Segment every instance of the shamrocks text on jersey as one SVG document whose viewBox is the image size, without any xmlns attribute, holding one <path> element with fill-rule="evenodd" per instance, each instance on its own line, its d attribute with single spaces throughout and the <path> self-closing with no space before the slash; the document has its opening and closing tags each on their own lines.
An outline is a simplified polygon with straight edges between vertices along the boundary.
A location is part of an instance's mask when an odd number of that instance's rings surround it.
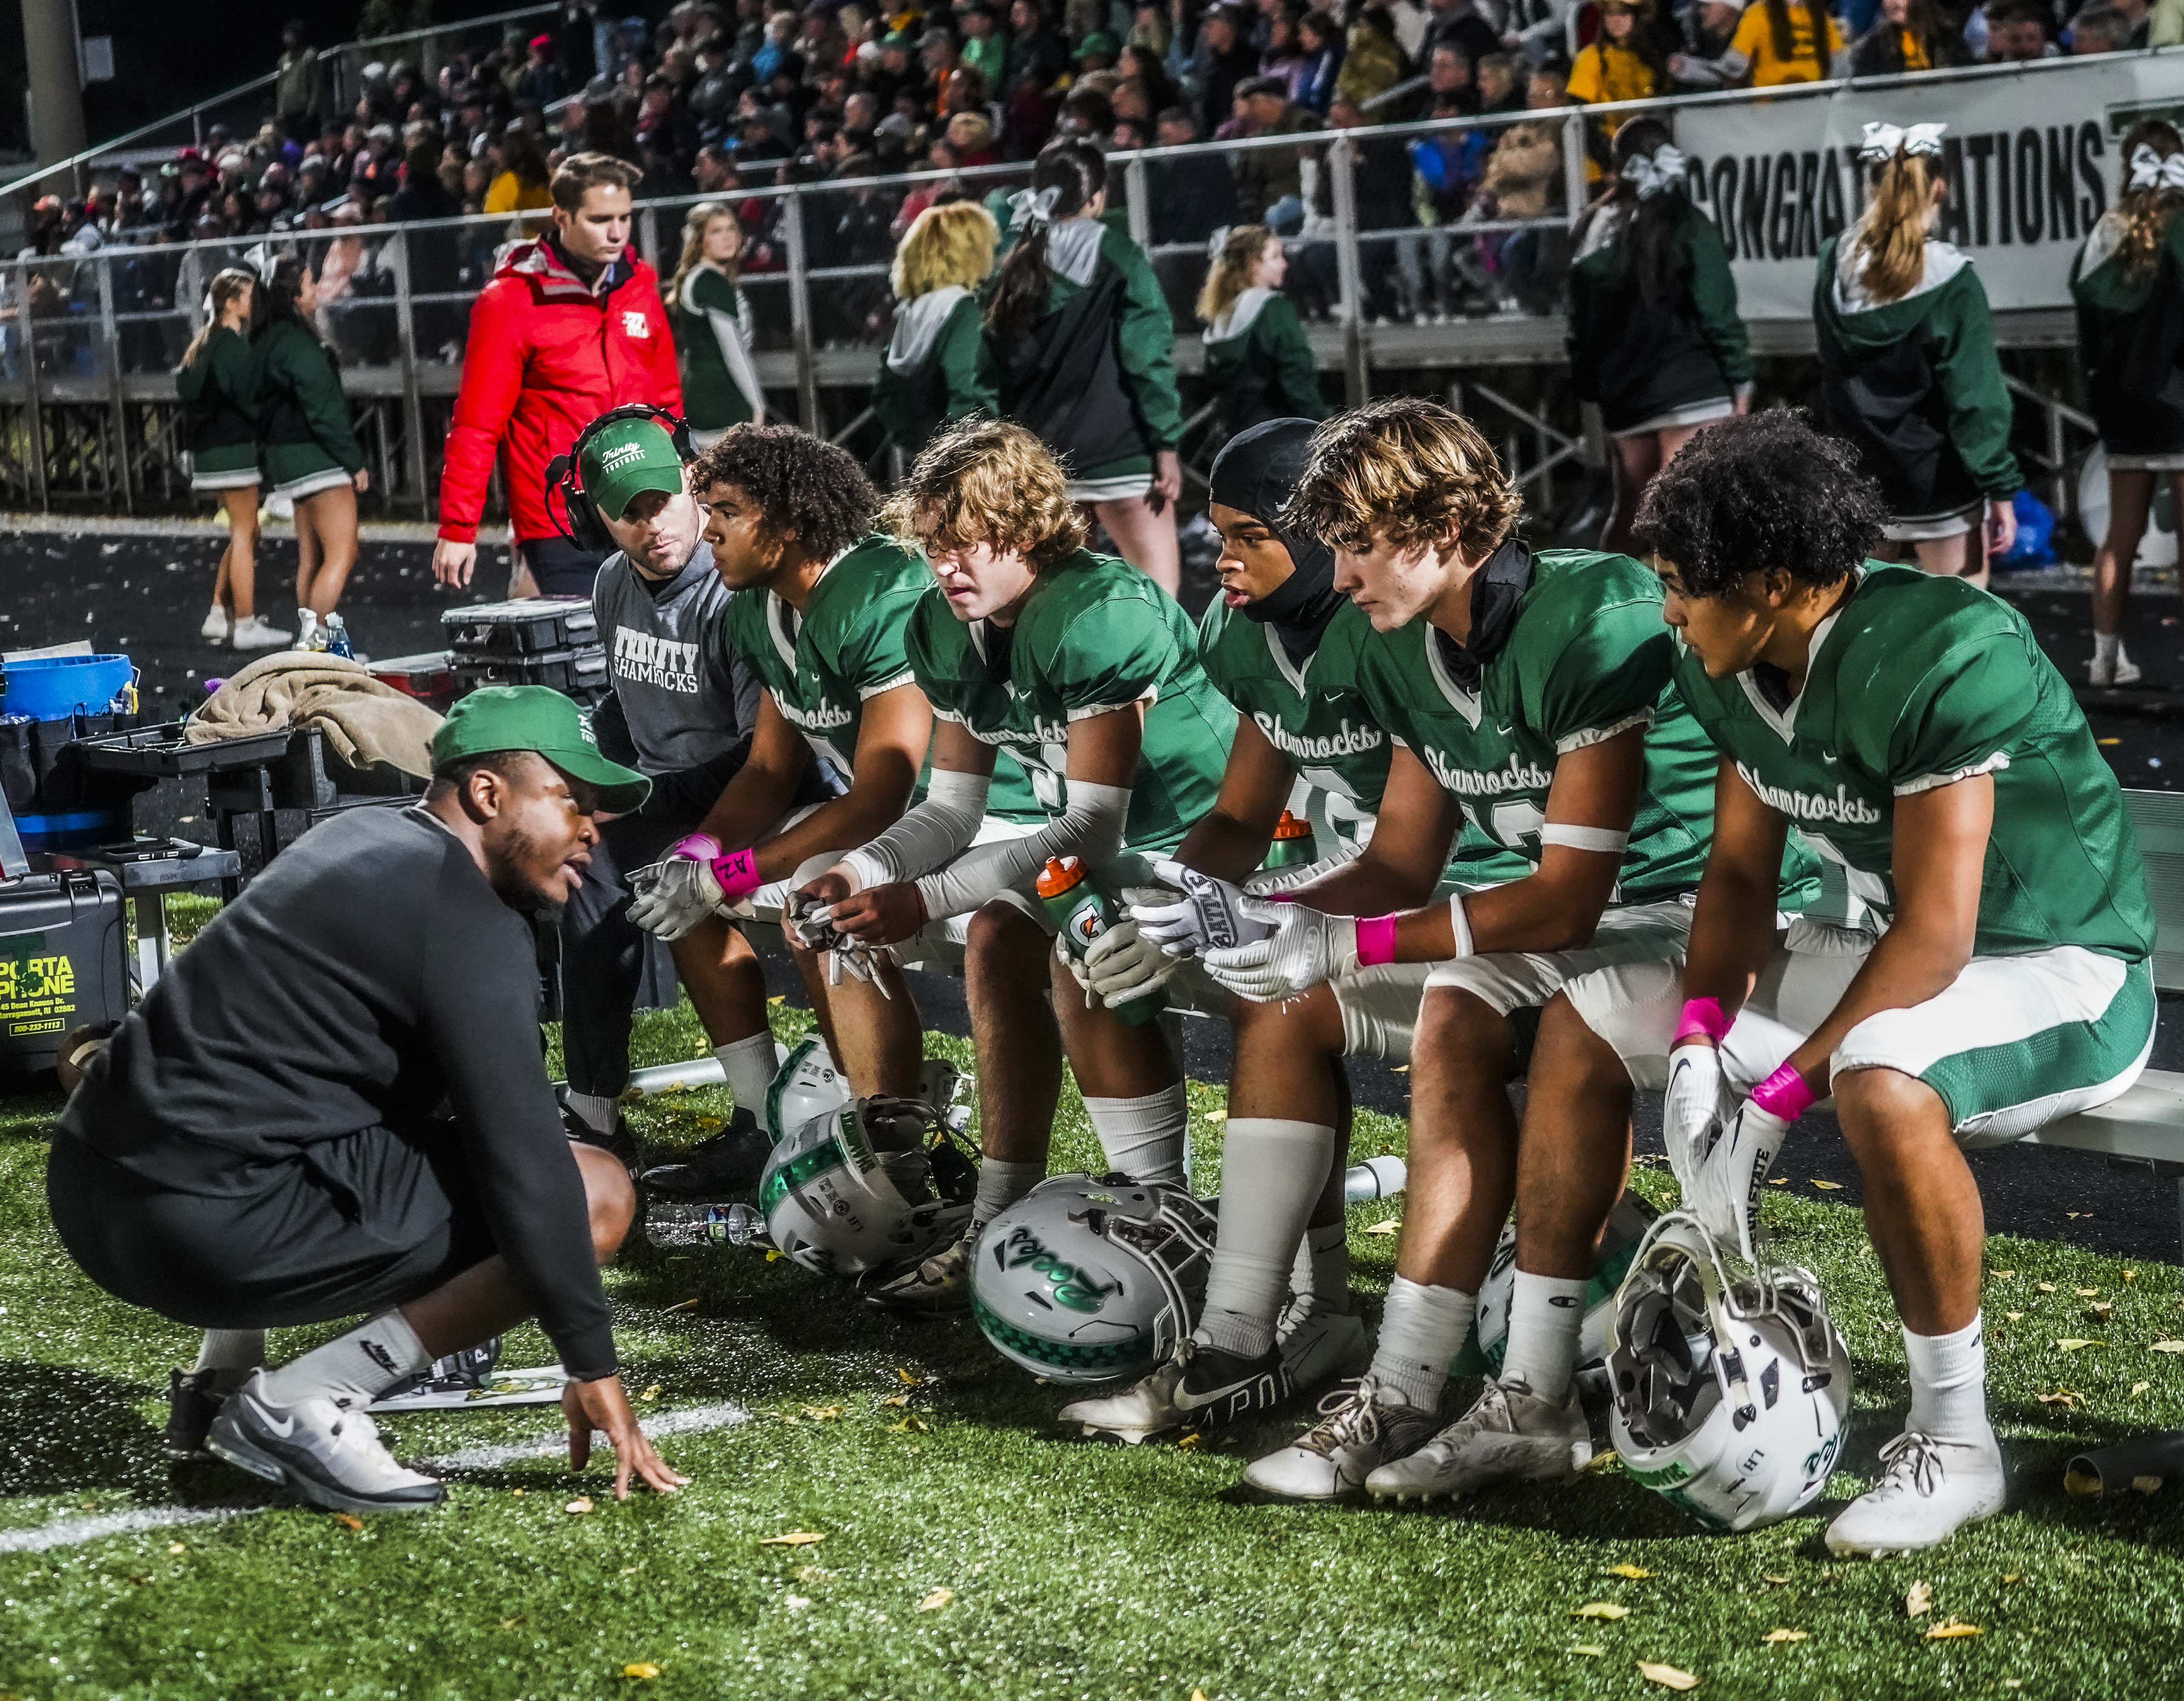
<svg viewBox="0 0 2184 1701">
<path fill-rule="evenodd" d="M 1057 817 L 1066 808 L 1067 742 L 1070 721 L 1133 703 L 1146 703 L 1144 736 L 1125 833 L 1125 848 L 1145 853 L 1172 850 L 1215 800 L 1234 731 L 1234 711 L 1213 688 L 1199 664 L 1195 633 L 1182 608 L 1143 574 L 1120 559 L 1081 551 L 1044 570 L 1013 628 L 958 621 L 936 586 L 911 615 L 905 648 L 911 665 L 935 712 L 1021 761 L 1046 813 Z"/>
<path fill-rule="evenodd" d="M 1869 563 L 1853 592 L 1813 634 L 1807 679 L 1796 698 L 1758 671 L 1712 681 L 1692 652 L 1678 663 L 1677 681 L 1694 715 L 1754 792 L 1847 876 L 1853 923 L 1892 912 L 1893 808 L 1897 798 L 1983 772 L 1993 775 L 1996 803 L 1985 865 L 1975 948 L 1982 956 L 2030 953 L 2067 943 L 2135 962 L 2151 952 L 2155 931 L 2139 851 L 2116 782 L 2068 687 L 2014 609 L 1963 581 Z"/>
</svg>

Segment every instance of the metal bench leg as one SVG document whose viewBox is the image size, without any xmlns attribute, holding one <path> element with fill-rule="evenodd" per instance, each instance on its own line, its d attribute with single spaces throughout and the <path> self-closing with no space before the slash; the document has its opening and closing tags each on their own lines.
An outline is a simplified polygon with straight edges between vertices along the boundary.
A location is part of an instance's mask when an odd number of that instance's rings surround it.
<svg viewBox="0 0 2184 1701">
<path fill-rule="evenodd" d="M 169 962 L 169 940 L 164 914 L 164 894 L 158 892 L 135 893 L 131 900 L 136 929 L 136 961 L 139 998 L 148 993 Z"/>
</svg>

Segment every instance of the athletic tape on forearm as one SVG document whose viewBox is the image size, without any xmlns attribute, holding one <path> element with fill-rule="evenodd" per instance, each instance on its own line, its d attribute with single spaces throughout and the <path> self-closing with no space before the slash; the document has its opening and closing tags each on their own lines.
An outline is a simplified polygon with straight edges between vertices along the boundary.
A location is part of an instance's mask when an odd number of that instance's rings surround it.
<svg viewBox="0 0 2184 1701">
<path fill-rule="evenodd" d="M 1465 895 L 1460 892 L 1451 895 L 1449 906 L 1454 942 L 1453 957 L 1464 959 L 1474 953 L 1474 938 L 1465 905 Z"/>
<path fill-rule="evenodd" d="M 1112 860 L 1121 848 L 1132 793 L 1130 788 L 1094 784 L 1072 779 L 1068 782 L 1066 813 L 1032 836 L 968 849 L 945 866 L 920 877 L 916 883 L 931 920 L 970 913 L 1003 892 L 1022 887 L 1052 858 L 1074 854 L 1093 869 Z"/>
<path fill-rule="evenodd" d="M 1671 1045 L 1680 1045 L 1687 1038 L 1705 1037 L 1719 1044 L 1729 1030 L 1731 1021 L 1717 998 L 1708 997 L 1687 1000 L 1682 1007 L 1678 1029 Z"/>
<path fill-rule="evenodd" d="M 908 880 L 951 862 L 972 844 L 983 821 L 991 782 L 990 776 L 936 769 L 931 775 L 926 798 L 873 840 L 842 857 L 840 863 L 852 871 L 861 890 Z"/>
<path fill-rule="evenodd" d="M 1547 823 L 1540 834 L 1542 845 L 1557 845 L 1583 851 L 1620 855 L 1628 846 L 1629 832 L 1571 824 Z"/>
<path fill-rule="evenodd" d="M 1801 1073 L 1787 1061 L 1752 1090 L 1752 1101 L 1760 1108 L 1787 1121 L 1794 1121 L 1816 1101 L 1816 1096 Z"/>
</svg>

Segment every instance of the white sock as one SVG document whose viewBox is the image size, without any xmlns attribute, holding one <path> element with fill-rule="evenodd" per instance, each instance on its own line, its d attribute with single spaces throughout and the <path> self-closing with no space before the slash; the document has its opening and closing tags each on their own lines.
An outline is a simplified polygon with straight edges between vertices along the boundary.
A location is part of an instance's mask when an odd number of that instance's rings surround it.
<svg viewBox="0 0 2184 1701">
<path fill-rule="evenodd" d="M 212 1383 L 214 1391 L 223 1394 L 231 1392 L 247 1379 L 249 1372 L 264 1364 L 266 1335 L 264 1330 L 205 1330 L 193 1370 L 214 1372 Z"/>
<path fill-rule="evenodd" d="M 1083 1102 L 1109 1169 L 1142 1183 L 1177 1186 L 1184 1179 L 1184 1152 L 1188 1133 L 1188 1108 L 1185 1086 L 1179 1081 L 1169 1088 L 1136 1098 L 1086 1098 Z"/>
<path fill-rule="evenodd" d="M 778 1066 L 775 1042 L 770 1031 L 761 1032 L 714 1048 L 714 1055 L 722 1065 L 737 1108 L 749 1109 L 763 1127 L 766 1126 L 766 1097 Z M 769 1133 L 784 1132 L 767 1128 Z"/>
<path fill-rule="evenodd" d="M 380 1395 L 427 1372 L 433 1360 L 398 1311 L 388 1310 L 264 1376 L 265 1399 L 278 1407 L 292 1407 L 308 1398 L 326 1398 L 359 1409 Z"/>
<path fill-rule="evenodd" d="M 617 1100 L 611 1097 L 580 1093 L 571 1091 L 567 1095 L 568 1106 L 594 1132 L 603 1135 L 611 1135 L 617 1118 Z"/>
<path fill-rule="evenodd" d="M 2094 631 L 2095 665 L 2111 666 L 2120 657 L 2121 651 L 2120 633 Z"/>
<path fill-rule="evenodd" d="M 1046 1176 L 1045 1164 L 1011 1162 L 985 1157 L 980 1161 L 978 1180 L 967 1235 L 975 1236 L 985 1225 L 1032 1190 Z"/>
<path fill-rule="evenodd" d="M 1210 1268 L 1201 1319 L 1194 1337 L 1205 1343 L 1247 1358 L 1269 1350 L 1299 1242 L 1325 1183 L 1328 1165 L 1334 1160 L 1337 1137 L 1333 1127 L 1283 1119 L 1231 1119 L 1225 1126 L 1218 1236 Z"/>
<path fill-rule="evenodd" d="M 1339 1223 L 1307 1229 L 1293 1260 L 1290 1280 L 1290 1292 L 1298 1297 L 1311 1296 L 1322 1312 L 1348 1312 L 1351 1303 L 1349 1287 L 1350 1262 L 1346 1241 L 1346 1224 Z"/>
<path fill-rule="evenodd" d="M 1431 1412 L 1438 1408 L 1450 1368 L 1473 1330 L 1477 1296 L 1449 1287 L 1418 1283 L 1398 1275 L 1390 1282 L 1370 1375 L 1418 1409 Z"/>
<path fill-rule="evenodd" d="M 1518 1268 L 1515 1271 L 1504 1361 L 1499 1379 L 1505 1384 L 1521 1380 L 1536 1397 L 1558 1404 L 1567 1393 L 1576 1366 L 1588 1281 L 1533 1275 Z"/>
<path fill-rule="evenodd" d="M 1985 1447 L 1992 1443 L 1992 1434 L 1986 1408 L 1983 1315 L 1976 1315 L 1970 1325 L 1948 1335 L 1927 1337 L 1903 1330 L 1911 1387 L 1909 1426 L 1938 1440 Z"/>
</svg>

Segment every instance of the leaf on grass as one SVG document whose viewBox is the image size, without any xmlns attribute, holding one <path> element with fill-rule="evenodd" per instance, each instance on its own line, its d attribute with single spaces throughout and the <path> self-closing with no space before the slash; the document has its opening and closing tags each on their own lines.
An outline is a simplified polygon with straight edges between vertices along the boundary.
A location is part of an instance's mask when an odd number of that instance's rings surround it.
<svg viewBox="0 0 2184 1701">
<path fill-rule="evenodd" d="M 794 1581 L 809 1586 L 833 1581 L 833 1574 L 817 1565 L 807 1564 L 798 1567 L 790 1574 Z"/>
<path fill-rule="evenodd" d="M 1630 1580 L 1642 1580 L 1650 1578 L 1653 1574 L 1646 1570 L 1630 1562 L 1622 1562 L 1607 1568 L 1607 1574 Z"/>
<path fill-rule="evenodd" d="M 171 1555 L 180 1555 L 186 1553 L 187 1549 L 184 1544 L 179 1542 L 175 1542 L 169 1544 L 167 1551 Z"/>
<path fill-rule="evenodd" d="M 2090 1211 L 2065 1211 L 2066 1218 L 2072 1220 L 2091 1219 L 2094 1214 Z"/>
<path fill-rule="evenodd" d="M 641 1661 L 626 1664 L 620 1673 L 624 1679 L 634 1681 L 651 1681 L 660 1677 L 661 1669 L 655 1663 Z"/>
<path fill-rule="evenodd" d="M 2142 1380 L 2133 1383 L 2129 1392 L 2131 1397 L 2135 1397 L 2148 1391 L 2151 1387 L 2150 1381 Z"/>
<path fill-rule="evenodd" d="M 2022 1581 L 2022 1574 L 2007 1573 L 2002 1575 L 2000 1581 L 2005 1585 L 2014 1585 Z"/>
<path fill-rule="evenodd" d="M 645 1388 L 638 1397 L 642 1402 L 650 1402 L 655 1400 L 661 1391 L 661 1385 L 653 1384 Z"/>
<path fill-rule="evenodd" d="M 768 998 L 767 1002 L 770 1006 L 780 1006 L 785 1003 L 785 995 L 772 995 Z"/>
<path fill-rule="evenodd" d="M 2127 1269 L 2121 1272 L 2121 1279 L 2127 1283 L 2136 1282 L 2136 1270 Z"/>
<path fill-rule="evenodd" d="M 1907 1591 L 1904 1598 L 1904 1605 L 1907 1615 L 1914 1618 L 1922 1616 L 1932 1609 L 1933 1587 L 1930 1582 L 1921 1580 L 1914 1582 Z"/>
<path fill-rule="evenodd" d="M 1194 1687 L 1190 1701 L 1208 1701 L 1202 1689 Z"/>
<path fill-rule="evenodd" d="M 2106 1320 L 2113 1315 L 2116 1306 L 2111 1302 L 2102 1301 L 2092 1304 L 2088 1309 L 2088 1315 L 2097 1320 Z"/>
<path fill-rule="evenodd" d="M 1640 1660 L 1635 1663 L 1640 1674 L 1650 1682 L 1675 1691 L 1688 1691 L 1696 1687 L 1700 1681 L 1696 1676 L 1673 1666 L 1660 1663 Z"/>
<path fill-rule="evenodd" d="M 527 1615 L 518 1615 L 499 1621 L 498 1628 L 504 1632 L 512 1631 L 526 1621 Z"/>
<path fill-rule="evenodd" d="M 1770 1586 L 1788 1586 L 1793 1580 L 1790 1576 L 1784 1574 L 1763 1574 L 1763 1582 Z"/>
<path fill-rule="evenodd" d="M 1933 1626 L 1926 1632 L 1925 1639 L 1934 1640 L 1958 1639 L 1979 1636 L 1983 1633 L 1981 1627 L 1952 1618 Z"/>
<path fill-rule="evenodd" d="M 686 1309 L 699 1303 L 699 1296 L 694 1296 L 664 1308 L 661 1315 L 665 1315 Z"/>
<path fill-rule="evenodd" d="M 2061 1406 L 2068 1409 L 2075 1409 L 2082 1402 L 2082 1395 L 2064 1387 L 2053 1391 L 2037 1392 L 2036 1398 L 2039 1404 Z"/>
<path fill-rule="evenodd" d="M 365 1528 L 361 1518 L 348 1513 L 336 1513 L 334 1521 L 344 1527 L 354 1531 L 360 1531 Z"/>
<path fill-rule="evenodd" d="M 1786 1186 L 1789 1178 L 1784 1176 L 1768 1179 L 1767 1185 L 1779 1187 Z"/>
<path fill-rule="evenodd" d="M 930 1425 L 915 1412 L 906 1414 L 903 1419 L 890 1427 L 897 1432 L 922 1433 L 929 1431 Z"/>
<path fill-rule="evenodd" d="M 791 1593 L 784 1597 L 784 1604 L 787 1609 L 792 1612 L 800 1611 L 809 1607 L 812 1604 L 810 1598 Z"/>
<path fill-rule="evenodd" d="M 1573 1646 L 1568 1651 L 1574 1654 L 1589 1657 L 1604 1657 L 1607 1652 L 1605 1646 L 1596 1643 L 1580 1643 Z"/>
<path fill-rule="evenodd" d="M 798 1530 L 775 1536 L 759 1539 L 758 1545 L 766 1546 L 802 1547 L 822 1542 L 827 1538 L 824 1533 Z"/>
<path fill-rule="evenodd" d="M 2080 1287 L 2074 1289 L 2078 1297 L 2089 1298 L 2097 1298 L 2102 1291 L 2096 1287 Z"/>
<path fill-rule="evenodd" d="M 2068 1352 L 2073 1352 L 2091 1346 L 2104 1346 L 2106 1342 L 2080 1337 L 2065 1337 L 2056 1340 L 2054 1344 L 2058 1348 Z"/>
<path fill-rule="evenodd" d="M 908 1392 L 885 1397 L 879 1403 L 883 1407 L 897 1408 L 904 1408 L 909 1404 L 911 1397 Z"/>
<path fill-rule="evenodd" d="M 2038 1292 L 2048 1293 L 2052 1293 L 2057 1291 L 2055 1284 L 2050 1281 L 2042 1281 L 2035 1283 Z"/>
<path fill-rule="evenodd" d="M 918 1603 L 916 1611 L 926 1612 L 939 1610 L 946 1608 L 956 1598 L 956 1592 L 950 1587 L 935 1587 Z"/>
<path fill-rule="evenodd" d="M 1362 1231 L 1367 1234 L 1379 1235 L 1395 1235 L 1400 1231 L 1401 1226 L 1401 1218 L 1384 1219 L 1368 1226 Z"/>
<path fill-rule="evenodd" d="M 1763 1644 L 1775 1644 L 1799 1643 L 1808 1639 L 1809 1632 L 1801 1630 L 1779 1627 L 1771 1631 L 1761 1638 Z"/>
<path fill-rule="evenodd" d="M 914 1387 L 921 1385 L 924 1378 L 904 1367 L 897 1366 L 895 1372 L 901 1382 L 909 1387 Z"/>
<path fill-rule="evenodd" d="M 1582 1618 L 1610 1620 L 1620 1620 L 1630 1615 L 1630 1609 L 1618 1603 L 1597 1601 L 1586 1604 L 1574 1610 L 1573 1615 Z"/>
<path fill-rule="evenodd" d="M 2148 1350 L 2164 1354 L 2184 1354 L 2184 1340 L 2169 1339 L 2152 1342 Z"/>
<path fill-rule="evenodd" d="M 1184 1450 L 1199 1448 L 1203 1443 L 1203 1435 L 1196 1431 L 1181 1437 L 1177 1443 L 1178 1448 Z"/>
<path fill-rule="evenodd" d="M 2075 1497 L 2089 1498 L 2098 1496 L 2102 1489 L 2102 1480 L 2097 1473 L 2070 1469 L 2066 1470 L 2064 1483 L 2066 1493 Z"/>
<path fill-rule="evenodd" d="M 844 1415 L 844 1407 L 838 1405 L 826 1406 L 808 1406 L 802 1408 L 802 1413 L 805 1417 L 816 1420 L 825 1420 L 838 1418 Z"/>
<path fill-rule="evenodd" d="M 2153 1475 L 2142 1475 L 2132 1477 L 2131 1487 L 2134 1491 L 2143 1496 L 2150 1496 L 2159 1493 L 2164 1486 L 2164 1480 L 2161 1476 Z"/>
<path fill-rule="evenodd" d="M 2005 1320 L 2013 1322 L 2023 1320 L 2025 1314 L 2017 1311 L 2009 1311 L 2003 1314 Z"/>
<path fill-rule="evenodd" d="M 564 1504 L 565 1514 L 579 1515 L 591 1513 L 593 1509 L 593 1504 L 588 1497 L 580 1496 Z"/>
<path fill-rule="evenodd" d="M 2014 1269 L 2008 1270 L 1997 1269 L 1990 1272 L 1994 1278 L 2003 1280 L 2014 1279 L 2017 1273 Z"/>
<path fill-rule="evenodd" d="M 1591 1459 L 1581 1470 L 1581 1475 L 1604 1475 L 1616 1471 L 1621 1465 L 1619 1455 L 1608 1447 L 1596 1452 Z"/>
<path fill-rule="evenodd" d="M 1842 1184 L 1819 1178 L 1810 1178 L 1810 1184 L 1817 1189 L 1826 1191 L 1841 1191 Z"/>
</svg>

